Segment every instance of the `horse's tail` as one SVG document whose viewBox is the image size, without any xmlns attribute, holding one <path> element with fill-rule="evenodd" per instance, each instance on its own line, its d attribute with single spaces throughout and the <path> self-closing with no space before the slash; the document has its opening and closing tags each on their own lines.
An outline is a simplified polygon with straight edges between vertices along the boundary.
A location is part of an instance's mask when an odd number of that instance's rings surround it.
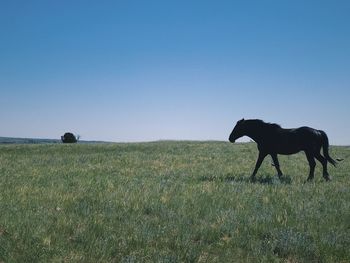
<svg viewBox="0 0 350 263">
<path fill-rule="evenodd" d="M 331 163 L 332 165 L 336 166 L 336 161 L 329 156 L 329 141 L 327 136 L 325 132 L 320 130 L 320 132 L 322 136 L 322 142 L 323 152 L 325 157 L 327 161 Z"/>
</svg>

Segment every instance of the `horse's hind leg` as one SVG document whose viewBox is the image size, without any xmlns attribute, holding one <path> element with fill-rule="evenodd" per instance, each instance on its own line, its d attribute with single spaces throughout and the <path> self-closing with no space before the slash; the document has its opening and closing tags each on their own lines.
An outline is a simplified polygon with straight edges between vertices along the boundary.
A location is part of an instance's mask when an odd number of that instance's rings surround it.
<svg viewBox="0 0 350 263">
<path fill-rule="evenodd" d="M 280 169 L 279 160 L 278 162 L 277 154 L 271 154 L 271 156 L 273 160 L 274 165 L 277 171 L 279 179 L 283 174 L 282 171 Z"/>
<path fill-rule="evenodd" d="M 307 181 L 311 181 L 314 177 L 314 172 L 316 164 L 315 160 L 314 159 L 314 155 L 312 153 L 308 152 L 305 151 L 306 156 L 309 163 L 310 168 L 309 177 L 308 175 Z"/>
<path fill-rule="evenodd" d="M 322 164 L 323 168 L 323 176 L 326 181 L 329 181 L 330 179 L 327 169 L 327 160 L 319 153 L 318 152 L 315 156 L 316 159 Z"/>
</svg>

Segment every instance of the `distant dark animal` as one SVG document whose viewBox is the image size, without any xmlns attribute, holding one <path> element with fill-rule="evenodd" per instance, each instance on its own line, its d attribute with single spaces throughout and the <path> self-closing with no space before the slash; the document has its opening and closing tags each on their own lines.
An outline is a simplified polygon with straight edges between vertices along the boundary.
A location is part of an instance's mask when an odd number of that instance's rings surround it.
<svg viewBox="0 0 350 263">
<path fill-rule="evenodd" d="M 62 136 L 61 137 L 62 142 L 65 143 L 76 143 L 78 141 L 74 134 L 69 132 L 66 133 Z"/>
<path fill-rule="evenodd" d="M 307 179 L 309 181 L 313 179 L 315 167 L 316 165 L 315 158 L 323 165 L 323 176 L 326 181 L 329 181 L 330 179 L 327 169 L 327 162 L 329 162 L 333 165 L 336 166 L 336 161 L 329 156 L 329 143 L 328 138 L 325 132 L 321 130 L 317 130 L 309 127 L 303 127 L 291 129 L 285 129 L 277 124 L 265 123 L 264 121 L 256 119 L 250 120 L 243 120 L 238 121 L 230 135 L 229 141 L 233 143 L 239 138 L 243 136 L 247 136 L 254 140 L 257 143 L 259 154 L 254 170 L 251 176 L 251 180 L 255 181 L 256 174 L 262 162 L 267 155 L 271 155 L 275 167 L 280 178 L 283 175 L 278 161 L 277 154 L 290 155 L 301 151 L 305 152 L 310 168 L 309 175 Z M 321 148 L 323 148 L 323 157 L 320 152 Z"/>
</svg>

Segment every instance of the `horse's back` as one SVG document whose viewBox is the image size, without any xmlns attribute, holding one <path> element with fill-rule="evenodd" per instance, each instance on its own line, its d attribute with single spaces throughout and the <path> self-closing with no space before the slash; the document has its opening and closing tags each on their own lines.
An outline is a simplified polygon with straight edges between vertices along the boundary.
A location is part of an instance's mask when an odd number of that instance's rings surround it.
<svg viewBox="0 0 350 263">
<path fill-rule="evenodd" d="M 322 131 L 321 131 L 307 126 L 303 126 L 295 129 L 294 132 L 297 138 L 298 143 L 302 149 L 303 150 L 307 150 L 311 148 L 317 148 L 321 146 L 322 140 Z"/>
<path fill-rule="evenodd" d="M 319 139 L 321 135 L 320 131 L 307 126 L 303 126 L 298 128 L 286 129 L 281 128 L 276 135 L 274 139 L 273 147 L 276 151 L 276 153 L 285 154 L 291 154 L 296 153 L 300 151 L 304 151 L 314 147 L 319 144 Z"/>
<path fill-rule="evenodd" d="M 295 133 L 298 134 L 304 138 L 309 139 L 313 139 L 322 137 L 322 131 L 306 126 L 301 126 L 303 127 L 297 128 L 295 129 Z"/>
</svg>

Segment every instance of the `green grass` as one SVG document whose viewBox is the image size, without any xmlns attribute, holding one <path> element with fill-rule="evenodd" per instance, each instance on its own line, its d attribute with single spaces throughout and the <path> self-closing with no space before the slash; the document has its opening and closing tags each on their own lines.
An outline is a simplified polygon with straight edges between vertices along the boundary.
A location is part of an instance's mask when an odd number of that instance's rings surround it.
<svg viewBox="0 0 350 263">
<path fill-rule="evenodd" d="M 314 182 L 304 184 L 308 174 L 308 165 L 304 154 L 280 157 L 281 168 L 285 175 L 281 181 L 275 176 L 276 171 L 267 157 L 258 173 L 256 183 L 249 183 L 249 177 L 255 164 L 257 153 L 255 144 L 231 144 L 223 142 L 155 142 L 155 143 L 75 145 L 0 145 L 0 262 L 350 262 L 350 147 L 330 147 L 331 156 L 346 158 L 337 168 L 328 167 L 333 179 L 330 183 L 324 182 L 319 163 L 317 167 Z"/>
</svg>

